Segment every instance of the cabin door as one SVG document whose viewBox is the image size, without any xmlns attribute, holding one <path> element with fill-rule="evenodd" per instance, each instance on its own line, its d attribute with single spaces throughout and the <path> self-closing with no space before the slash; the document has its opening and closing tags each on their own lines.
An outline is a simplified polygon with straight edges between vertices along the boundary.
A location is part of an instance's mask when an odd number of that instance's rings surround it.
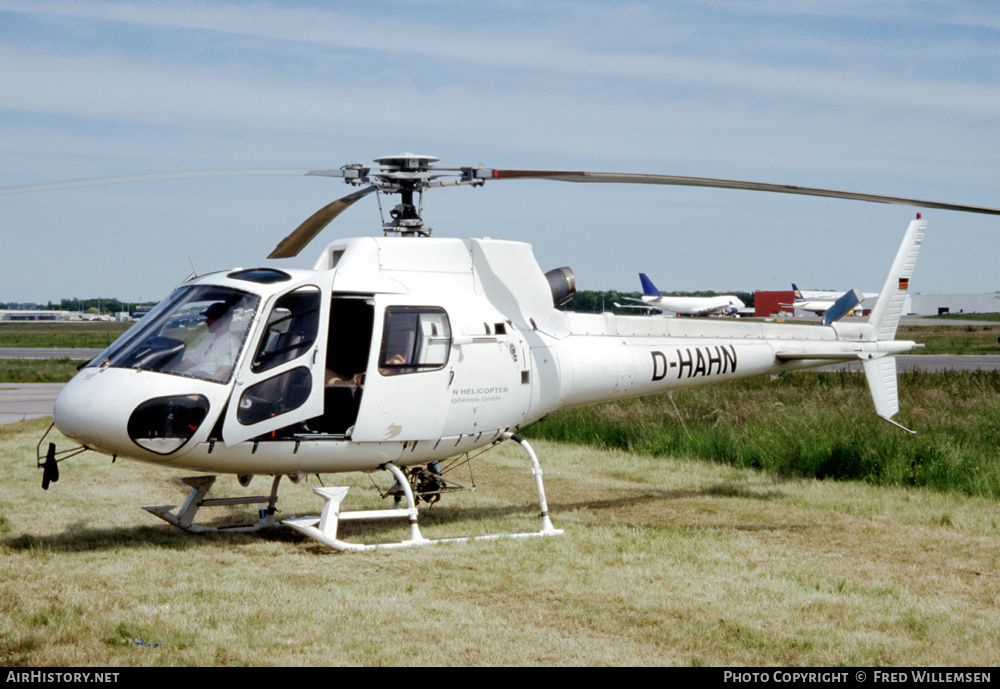
<svg viewBox="0 0 1000 689">
<path fill-rule="evenodd" d="M 313 284 L 299 284 L 269 299 L 252 339 L 250 348 L 240 366 L 223 428 L 223 441 L 229 446 L 323 414 L 325 357 L 330 298 L 329 289 Z"/>
<path fill-rule="evenodd" d="M 448 316 L 443 308 L 423 305 L 386 305 L 376 297 L 376 314 L 382 314 L 377 324 L 357 422 L 351 436 L 354 441 L 403 441 L 438 440 L 441 436 L 449 409 L 450 396 L 452 333 Z"/>
</svg>

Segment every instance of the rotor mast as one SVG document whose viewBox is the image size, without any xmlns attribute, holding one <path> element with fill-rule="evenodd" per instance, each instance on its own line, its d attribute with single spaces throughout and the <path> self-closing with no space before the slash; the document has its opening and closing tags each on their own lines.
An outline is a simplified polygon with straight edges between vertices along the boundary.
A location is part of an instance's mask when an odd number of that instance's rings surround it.
<svg viewBox="0 0 1000 689">
<path fill-rule="evenodd" d="M 389 211 L 390 220 L 386 222 L 383 215 L 383 231 L 387 234 L 429 236 L 432 228 L 424 228 L 422 216 L 423 192 L 432 176 L 429 165 L 440 160 L 436 157 L 404 153 L 400 155 L 377 158 L 373 161 L 381 167 L 381 172 L 374 176 L 382 180 L 386 186 L 377 185 L 380 191 L 400 194 L 400 202 Z"/>
</svg>

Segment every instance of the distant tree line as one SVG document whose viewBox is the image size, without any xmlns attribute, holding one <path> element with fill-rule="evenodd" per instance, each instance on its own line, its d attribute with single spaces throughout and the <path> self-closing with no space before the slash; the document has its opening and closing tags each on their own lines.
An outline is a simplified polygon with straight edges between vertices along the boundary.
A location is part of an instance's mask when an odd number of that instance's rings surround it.
<svg viewBox="0 0 1000 689">
<path fill-rule="evenodd" d="M 114 298 L 99 298 L 81 299 L 73 298 L 71 299 L 63 299 L 57 304 L 50 300 L 46 305 L 38 304 L 29 305 L 21 303 L 0 303 L 0 309 L 18 309 L 32 308 L 36 310 L 59 310 L 75 312 L 84 312 L 104 314 L 114 314 L 120 312 L 126 312 L 133 313 L 136 306 L 145 305 L 153 306 L 157 302 L 123 302 Z"/>
</svg>

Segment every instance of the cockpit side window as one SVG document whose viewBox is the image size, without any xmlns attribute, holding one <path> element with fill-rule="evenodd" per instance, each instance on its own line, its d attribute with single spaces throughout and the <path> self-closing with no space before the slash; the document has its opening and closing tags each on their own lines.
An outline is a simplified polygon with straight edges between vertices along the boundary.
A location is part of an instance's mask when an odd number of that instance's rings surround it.
<svg viewBox="0 0 1000 689">
<path fill-rule="evenodd" d="M 443 368 L 447 363 L 451 347 L 451 333 L 449 320 L 445 311 L 437 307 L 413 307 L 395 306 L 386 308 L 379 364 L 380 374 L 388 376 Z"/>
<path fill-rule="evenodd" d="M 298 289 L 279 298 L 270 313 L 254 359 L 250 369 L 255 373 L 263 372 L 307 353 L 317 339 L 320 301 L 320 289 L 311 286 Z"/>
<path fill-rule="evenodd" d="M 162 327 L 165 318 L 191 293 L 191 288 L 183 287 L 173 292 L 160 302 L 144 317 L 110 345 L 106 350 L 87 363 L 87 367 L 95 367 L 120 358 L 121 354 L 132 347 L 135 343 L 149 338 L 153 332 Z"/>
</svg>

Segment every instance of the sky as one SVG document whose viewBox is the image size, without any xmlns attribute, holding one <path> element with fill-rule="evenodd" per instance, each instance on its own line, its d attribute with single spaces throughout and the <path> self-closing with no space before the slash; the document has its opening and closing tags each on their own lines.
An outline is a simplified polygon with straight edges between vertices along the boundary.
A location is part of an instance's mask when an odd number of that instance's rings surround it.
<svg viewBox="0 0 1000 689">
<path fill-rule="evenodd" d="M 1000 207 L 1000 17 L 993 2 L 724 0 L 697 2 L 375 0 L 368 2 L 140 2 L 0 0 L 0 187 L 118 175 L 216 169 L 336 168 L 406 151 L 440 158 L 442 164 L 720 177 Z M 497 180 L 478 188 L 431 189 L 423 212 L 436 237 L 482 236 L 531 242 L 542 270 L 569 265 L 581 289 L 639 291 L 638 272 L 646 272 L 661 290 L 788 290 L 793 280 L 803 289 L 878 291 L 909 221 L 921 211 L 930 225 L 910 289 L 920 292 L 957 293 L 1000 291 L 1000 217 L 764 193 L 657 186 L 575 184 L 537 180 Z M 0 195 L 0 302 L 57 302 L 63 298 L 113 297 L 128 301 L 159 300 L 191 273 L 252 266 L 311 267 L 325 243 L 341 237 L 381 234 L 377 202 L 372 195 L 353 205 L 295 259 L 265 260 L 277 242 L 317 209 L 353 190 L 340 180 L 308 177 L 235 177 L 151 182 Z"/>
</svg>

